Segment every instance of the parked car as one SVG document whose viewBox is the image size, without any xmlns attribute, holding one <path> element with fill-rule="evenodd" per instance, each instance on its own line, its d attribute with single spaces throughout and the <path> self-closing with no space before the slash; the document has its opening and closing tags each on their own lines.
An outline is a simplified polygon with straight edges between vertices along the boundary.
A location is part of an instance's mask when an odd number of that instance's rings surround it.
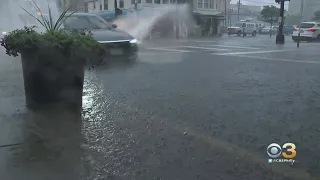
<svg viewBox="0 0 320 180">
<path fill-rule="evenodd" d="M 283 27 L 283 34 L 288 35 L 294 34 L 293 33 L 295 27 L 292 25 L 287 25 L 286 23 Z"/>
<path fill-rule="evenodd" d="M 279 30 L 279 26 L 272 26 L 272 32 L 273 34 L 277 34 Z"/>
<path fill-rule="evenodd" d="M 114 60 L 135 61 L 137 57 L 138 47 L 137 45 L 138 41 L 133 37 L 127 33 L 121 30 L 117 29 L 116 25 L 112 25 L 105 21 L 104 19 L 97 15 L 88 13 L 74 13 L 63 22 L 64 28 L 71 29 L 86 29 L 90 30 L 94 37 L 99 43 L 103 44 L 106 48 L 107 54 L 107 58 Z"/>
<path fill-rule="evenodd" d="M 262 29 L 260 33 L 261 34 L 270 34 L 271 28 L 271 26 L 267 26 L 263 28 Z"/>
<path fill-rule="evenodd" d="M 299 40 L 312 41 L 316 41 L 314 40 L 320 41 L 320 23 L 318 22 L 302 22 L 300 28 L 300 38 L 299 35 L 299 28 L 297 27 L 295 28 L 293 33 L 292 38 L 295 42 Z"/>
</svg>

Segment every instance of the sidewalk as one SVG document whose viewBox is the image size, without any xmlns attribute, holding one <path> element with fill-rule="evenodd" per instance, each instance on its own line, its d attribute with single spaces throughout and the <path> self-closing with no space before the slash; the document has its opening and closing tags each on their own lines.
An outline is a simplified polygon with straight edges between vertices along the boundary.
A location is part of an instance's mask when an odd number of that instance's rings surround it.
<svg viewBox="0 0 320 180">
<path fill-rule="evenodd" d="M 80 179 L 81 172 L 80 153 L 78 146 L 82 143 L 75 139 L 81 137 L 78 132 L 72 136 L 69 134 L 76 132 L 74 130 L 81 129 L 64 120 L 65 116 L 60 113 L 48 115 L 46 114 L 36 114 L 26 110 L 25 105 L 21 63 L 19 57 L 15 58 L 9 57 L 1 49 L 0 66 L 0 125 L 0 179 L 13 180 L 44 180 L 59 179 L 63 180 Z M 51 135 L 51 137 L 59 138 L 58 140 L 51 138 L 52 142 L 34 143 L 40 135 L 44 139 Z M 70 126 L 70 128 L 63 128 L 68 132 L 63 132 L 62 126 Z M 53 130 L 45 134 L 40 131 L 48 131 L 48 129 Z M 63 147 L 63 149 L 56 149 L 56 147 Z M 19 143 L 19 145 L 10 146 L 10 145 Z M 47 129 L 42 128 L 47 127 Z"/>
</svg>

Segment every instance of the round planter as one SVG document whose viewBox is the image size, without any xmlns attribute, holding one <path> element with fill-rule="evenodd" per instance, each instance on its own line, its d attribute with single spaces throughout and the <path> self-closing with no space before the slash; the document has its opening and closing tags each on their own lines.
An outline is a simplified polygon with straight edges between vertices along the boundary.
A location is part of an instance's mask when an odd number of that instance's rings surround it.
<svg viewBox="0 0 320 180">
<path fill-rule="evenodd" d="M 59 107 L 60 108 L 65 107 L 78 110 L 82 108 L 82 99 L 84 76 L 84 61 L 75 58 L 71 59 L 60 52 L 38 52 L 36 53 L 21 54 L 22 65 L 24 82 L 26 102 L 27 107 L 33 109 L 38 109 Z"/>
</svg>

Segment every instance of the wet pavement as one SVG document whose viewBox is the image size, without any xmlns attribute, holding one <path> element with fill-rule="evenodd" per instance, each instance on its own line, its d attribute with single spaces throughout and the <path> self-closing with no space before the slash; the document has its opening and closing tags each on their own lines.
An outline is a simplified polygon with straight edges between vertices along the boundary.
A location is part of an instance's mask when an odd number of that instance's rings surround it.
<svg viewBox="0 0 320 180">
<path fill-rule="evenodd" d="M 220 38 L 204 38 L 184 40 L 157 40 L 149 41 L 141 45 L 138 62 L 133 66 L 118 65 L 110 68 L 101 67 L 87 72 L 83 101 L 83 111 L 82 128 L 77 121 L 70 122 L 71 117 L 62 113 L 46 115 L 29 112 L 24 108 L 23 85 L 20 61 L 1 54 L 0 87 L 1 104 L 0 115 L 1 128 L 0 145 L 23 143 L 19 146 L 0 147 L 0 179 L 24 179 L 28 180 L 57 179 L 77 179 L 102 180 L 106 179 L 125 180 L 175 179 L 192 180 L 196 179 L 243 180 L 304 180 L 320 179 L 320 154 L 318 156 L 320 128 L 320 85 L 319 74 L 320 60 L 317 53 L 320 43 L 302 43 L 298 50 L 288 36 L 285 46 L 274 45 L 275 40 L 267 36 L 249 37 L 224 37 Z M 286 163 L 278 163 L 268 164 L 267 146 L 273 142 L 281 145 L 288 142 L 296 144 L 297 155 L 294 165 Z M 46 148 L 32 144 L 35 138 L 27 138 L 32 134 L 49 137 L 54 140 L 46 142 Z"/>
</svg>

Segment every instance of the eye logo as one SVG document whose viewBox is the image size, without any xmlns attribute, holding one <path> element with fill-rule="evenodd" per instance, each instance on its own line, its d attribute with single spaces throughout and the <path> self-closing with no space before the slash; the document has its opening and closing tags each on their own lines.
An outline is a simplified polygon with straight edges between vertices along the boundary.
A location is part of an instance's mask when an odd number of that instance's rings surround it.
<svg viewBox="0 0 320 180">
<path fill-rule="evenodd" d="M 267 153 L 270 158 L 276 158 L 280 156 L 282 152 L 282 150 L 281 146 L 275 143 L 270 144 L 267 148 Z"/>
<path fill-rule="evenodd" d="M 281 154 L 283 158 L 290 159 L 294 159 L 292 158 L 296 157 L 297 151 L 296 153 L 296 148 L 295 144 L 291 143 L 286 143 L 281 147 L 279 144 L 275 143 L 271 143 L 267 148 L 267 153 L 270 158 L 278 158 Z"/>
</svg>

